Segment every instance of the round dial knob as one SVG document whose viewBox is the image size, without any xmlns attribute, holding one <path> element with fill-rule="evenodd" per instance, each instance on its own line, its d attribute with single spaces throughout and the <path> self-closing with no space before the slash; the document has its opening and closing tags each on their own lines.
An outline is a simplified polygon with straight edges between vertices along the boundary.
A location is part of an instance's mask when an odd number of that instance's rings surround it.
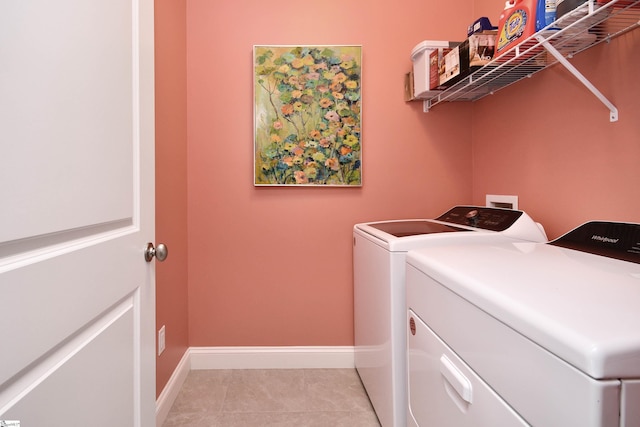
<svg viewBox="0 0 640 427">
<path fill-rule="evenodd" d="M 473 226 L 477 224 L 479 218 L 479 214 L 478 210 L 473 210 L 469 211 L 465 216 L 467 223 Z"/>
</svg>

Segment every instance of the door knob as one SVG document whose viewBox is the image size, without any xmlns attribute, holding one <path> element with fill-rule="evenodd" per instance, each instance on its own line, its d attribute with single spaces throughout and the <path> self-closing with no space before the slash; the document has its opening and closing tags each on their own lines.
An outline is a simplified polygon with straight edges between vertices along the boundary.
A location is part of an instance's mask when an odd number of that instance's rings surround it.
<svg viewBox="0 0 640 427">
<path fill-rule="evenodd" d="M 145 250 L 145 258 L 146 262 L 151 262 L 154 256 L 156 257 L 158 261 L 162 262 L 167 258 L 168 254 L 168 249 L 166 245 L 162 244 L 158 244 L 157 248 L 149 241 Z"/>
</svg>

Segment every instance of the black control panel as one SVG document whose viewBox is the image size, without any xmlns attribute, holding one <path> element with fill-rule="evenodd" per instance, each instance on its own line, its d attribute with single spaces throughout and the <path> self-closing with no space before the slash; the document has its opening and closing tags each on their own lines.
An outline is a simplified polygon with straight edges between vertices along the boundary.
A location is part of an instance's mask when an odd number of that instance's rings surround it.
<svg viewBox="0 0 640 427">
<path fill-rule="evenodd" d="M 515 210 L 487 207 L 465 206 L 456 206 L 451 209 L 436 219 L 440 221 L 468 226 L 494 231 L 504 231 L 510 227 L 522 216 L 523 212 Z"/>
<path fill-rule="evenodd" d="M 548 244 L 594 254 L 636 263 L 640 264 L 640 224 L 615 222 L 592 221 L 584 224 Z"/>
</svg>

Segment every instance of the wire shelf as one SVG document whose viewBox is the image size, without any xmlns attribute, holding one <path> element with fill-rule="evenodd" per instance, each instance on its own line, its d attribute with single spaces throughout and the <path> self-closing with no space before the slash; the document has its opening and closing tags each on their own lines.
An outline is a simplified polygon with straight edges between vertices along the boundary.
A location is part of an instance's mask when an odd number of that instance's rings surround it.
<svg viewBox="0 0 640 427">
<path fill-rule="evenodd" d="M 640 0 L 613 0 L 604 4 L 599 4 L 594 0 L 589 0 L 577 8 L 561 17 L 553 23 L 524 40 L 516 46 L 450 87 L 435 96 L 424 100 L 425 111 L 442 102 L 461 101 L 475 101 L 495 92 L 559 62 L 568 65 L 563 58 L 569 58 L 580 52 L 603 42 L 607 42 L 616 37 L 640 26 Z M 614 118 L 617 120 L 617 109 Z M 576 69 L 573 74 L 579 74 Z"/>
</svg>

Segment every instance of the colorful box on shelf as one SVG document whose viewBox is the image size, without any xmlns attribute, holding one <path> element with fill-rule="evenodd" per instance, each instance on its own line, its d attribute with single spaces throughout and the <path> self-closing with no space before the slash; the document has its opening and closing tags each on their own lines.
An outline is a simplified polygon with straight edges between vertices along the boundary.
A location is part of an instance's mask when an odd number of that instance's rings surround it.
<svg viewBox="0 0 640 427">
<path fill-rule="evenodd" d="M 430 57 L 430 74 L 429 72 L 430 79 L 429 86 L 431 91 L 435 91 L 438 92 L 444 90 L 448 85 L 441 84 L 440 77 L 446 68 L 445 59 L 446 55 L 454 49 L 454 47 L 447 48 L 438 48 L 431 52 Z"/>
<path fill-rule="evenodd" d="M 473 34 L 477 33 L 481 33 L 487 31 L 497 30 L 498 28 L 497 26 L 493 26 L 490 21 L 488 17 L 480 17 L 470 25 L 467 30 L 467 38 Z"/>
<path fill-rule="evenodd" d="M 495 50 L 495 42 L 497 31 L 484 31 L 484 32 L 473 34 L 459 45 L 454 48 L 444 56 L 444 66 L 439 69 L 439 81 L 440 87 L 447 87 L 452 85 L 488 63 L 493 59 Z"/>
</svg>

